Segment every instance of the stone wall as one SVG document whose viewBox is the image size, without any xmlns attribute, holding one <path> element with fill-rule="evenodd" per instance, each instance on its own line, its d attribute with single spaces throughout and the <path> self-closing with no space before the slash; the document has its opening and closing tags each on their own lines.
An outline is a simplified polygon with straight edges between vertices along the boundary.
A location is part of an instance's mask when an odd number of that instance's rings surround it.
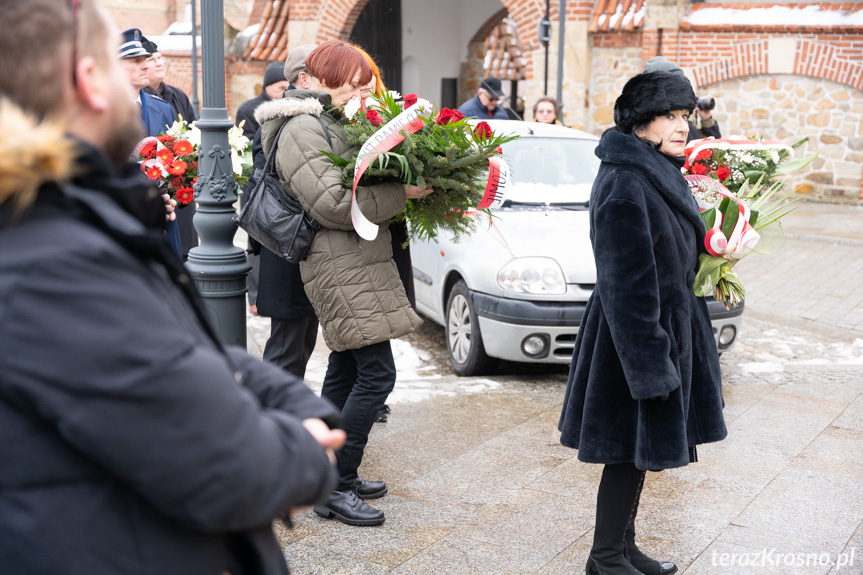
<svg viewBox="0 0 863 575">
<path fill-rule="evenodd" d="M 595 36 L 591 56 L 591 66 L 590 89 L 588 97 L 588 123 L 585 129 L 598 135 L 608 128 L 614 125 L 613 112 L 614 103 L 627 80 L 641 71 L 642 63 L 642 49 L 639 41 L 635 41 L 634 35 L 621 35 L 618 42 L 612 41 L 609 35 Z"/>
<path fill-rule="evenodd" d="M 802 185 L 814 200 L 841 203 L 861 203 L 861 178 L 863 174 L 863 92 L 829 80 L 789 75 L 758 75 L 728 80 L 699 88 L 699 96 L 710 96 L 716 99 L 715 115 L 720 124 L 723 137 L 735 135 L 783 140 L 791 144 L 806 136 L 810 138 L 805 147 L 797 151 L 798 157 L 820 151 L 820 156 L 808 167 L 794 175 L 793 185 Z"/>
</svg>

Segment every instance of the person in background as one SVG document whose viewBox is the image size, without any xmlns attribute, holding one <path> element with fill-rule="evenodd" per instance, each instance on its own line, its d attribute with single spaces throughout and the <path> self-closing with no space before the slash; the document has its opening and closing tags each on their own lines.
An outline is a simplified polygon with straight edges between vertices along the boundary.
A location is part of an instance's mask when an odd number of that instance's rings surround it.
<svg viewBox="0 0 863 575">
<path fill-rule="evenodd" d="M 546 96 L 539 98 L 533 107 L 533 117 L 536 122 L 549 124 L 564 125 L 559 121 L 560 110 L 560 106 L 556 99 Z"/>
<path fill-rule="evenodd" d="M 694 197 L 680 171 L 688 129 L 687 120 L 697 101 L 688 79 L 676 72 L 642 73 L 628 80 L 614 106 L 615 127 L 604 132 L 595 153 L 602 161 L 592 189 L 590 201 L 590 226 L 597 276 L 576 340 L 559 427 L 562 444 L 578 450 L 578 460 L 604 465 L 598 490 L 593 541 L 586 568 L 587 575 L 670 575 L 679 571 L 673 563 L 651 559 L 636 546 L 635 523 L 646 472 L 685 466 L 697 460 L 696 445 L 722 440 L 728 434 L 723 420 L 720 366 L 706 301 L 694 294 L 693 286 L 699 255 L 704 252 L 705 229 Z"/>
<path fill-rule="evenodd" d="M 255 111 L 261 104 L 273 100 L 281 99 L 285 91 L 289 89 L 290 83 L 286 77 L 285 64 L 281 62 L 271 62 L 265 70 L 261 92 L 256 96 L 242 103 L 237 110 L 235 121 L 235 125 L 239 126 L 242 124 L 243 133 L 249 140 L 253 140 L 260 124 L 255 117 Z"/>
<path fill-rule="evenodd" d="M 164 239 L 164 200 L 128 156 L 144 134 L 134 95 L 116 55 L 118 33 L 96 0 L 0 0 L 6 30 L 0 37 L 0 127 L 15 138 L 0 138 L 0 316 L 0 569 L 5 574 L 108 573 L 209 575 L 218 573 L 287 575 L 288 569 L 271 522 L 327 497 L 337 478 L 331 458 L 344 440 L 335 406 L 312 393 L 300 380 L 220 341 L 192 279 Z"/>
<path fill-rule="evenodd" d="M 170 104 L 175 111 L 184 121 L 191 123 L 197 121 L 197 114 L 186 93 L 180 89 L 163 81 L 167 73 L 168 63 L 154 42 L 144 39 L 141 45 L 150 53 L 149 62 L 149 76 L 150 82 L 149 86 L 143 89 L 146 93 L 158 96 Z"/>
<path fill-rule="evenodd" d="M 271 319 L 271 331 L 263 352 L 263 358 L 302 379 L 305 374 L 307 365 L 316 345 L 319 324 L 313 308 L 304 290 L 299 264 L 289 262 L 267 249 L 261 246 L 259 266 L 260 272 L 257 297 L 258 313 Z M 306 57 L 314 49 L 315 45 L 304 45 L 294 48 L 289 52 L 285 63 L 282 67 L 290 85 L 288 90 L 308 90 L 311 86 L 311 78 L 305 66 Z M 261 129 L 257 130 L 253 144 L 254 167 L 263 169 L 266 159 L 261 143 Z M 256 182 L 250 178 L 248 190 L 252 189 Z"/>
<path fill-rule="evenodd" d="M 365 526 L 383 524 L 385 514 L 364 502 L 387 493 L 385 482 L 360 480 L 358 471 L 374 420 L 395 384 L 396 372 L 390 341 L 414 331 L 422 322 L 409 303 L 392 257 L 391 237 L 386 223 L 406 208 L 406 200 L 434 192 L 396 181 L 358 187 L 355 200 L 368 219 L 379 226 L 375 240 L 364 240 L 354 230 L 351 217 L 352 189 L 344 185 L 342 172 L 323 151 L 349 158 L 352 150 L 339 123 L 344 105 L 353 98 L 359 98 L 362 90 L 372 79 L 371 67 L 361 53 L 345 42 L 334 40 L 323 43 L 312 51 L 304 63 L 312 77 L 312 90 L 288 90 L 283 99 L 262 104 L 255 113 L 261 125 L 263 150 L 268 153 L 282 127 L 275 163 L 284 191 L 297 199 L 322 228 L 318 231 L 300 268 L 305 289 L 320 322 L 324 339 L 331 351 L 321 394 L 340 408 L 342 429 L 348 434 L 345 445 L 337 454 L 340 480 L 326 503 L 312 508 L 319 516 L 336 518 L 349 525 Z"/>
<path fill-rule="evenodd" d="M 281 98 L 284 92 L 289 89 L 290 84 L 285 77 L 285 66 L 280 62 L 272 62 L 267 66 L 263 79 L 263 86 L 260 94 L 242 103 L 238 109 L 235 120 L 235 126 L 242 127 L 243 135 L 253 142 L 260 126 L 254 116 L 255 109 L 261 104 L 268 101 Z M 255 315 L 261 313 L 258 307 L 258 297 L 260 269 L 260 247 L 251 239 L 247 251 L 247 262 L 253 267 L 246 279 L 250 312 Z M 250 191 L 254 186 L 254 180 L 250 179 L 245 190 Z M 241 205 L 245 204 L 247 193 L 240 196 Z M 253 145 L 253 160 L 255 154 Z M 263 162 L 260 167 L 263 168 Z"/>
<path fill-rule="evenodd" d="M 164 83 L 164 78 L 166 74 L 166 63 L 157 46 L 154 42 L 142 37 L 142 46 L 150 55 L 147 62 L 148 66 L 149 85 L 143 89 L 145 93 L 162 99 L 172 107 L 176 116 L 190 123 L 197 119 L 195 112 L 186 94 L 178 88 Z M 184 261 L 187 260 L 190 249 L 198 245 L 198 236 L 193 224 L 193 220 L 196 210 L 195 201 L 176 210 L 176 220 L 180 238 L 181 252 Z"/>
<path fill-rule="evenodd" d="M 177 118 L 176 113 L 169 104 L 157 96 L 147 94 L 143 89 L 149 86 L 149 54 L 142 44 L 144 37 L 139 29 L 133 28 L 123 32 L 121 36 L 121 43 L 119 47 L 119 56 L 122 67 L 130 84 L 134 89 L 137 106 L 144 129 L 144 137 L 155 137 L 167 131 Z M 178 222 L 176 220 L 180 210 L 176 210 L 172 219 L 166 225 L 166 234 L 170 244 L 179 257 L 183 255 L 183 249 Z"/>
<path fill-rule="evenodd" d="M 701 110 L 696 105 L 695 113 L 699 121 L 697 126 L 690 120 L 688 121 L 689 131 L 687 138 L 687 143 L 696 139 L 711 137 L 719 139 L 721 135 L 719 124 L 712 115 L 712 110 Z M 665 71 L 677 73 L 683 75 L 683 71 L 680 67 L 664 58 L 656 56 L 649 59 L 644 63 L 642 73 L 648 73 L 658 71 Z"/>
<path fill-rule="evenodd" d="M 465 118 L 474 117 L 481 120 L 496 119 L 508 119 L 508 114 L 498 104 L 499 99 L 504 97 L 500 79 L 494 77 L 490 77 L 482 80 L 475 96 L 461 105 L 458 109 Z"/>
</svg>

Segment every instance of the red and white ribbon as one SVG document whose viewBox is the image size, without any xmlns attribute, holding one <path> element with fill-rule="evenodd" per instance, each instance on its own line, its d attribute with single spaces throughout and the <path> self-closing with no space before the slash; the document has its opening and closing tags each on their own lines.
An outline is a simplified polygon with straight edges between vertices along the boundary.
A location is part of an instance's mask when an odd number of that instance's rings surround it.
<svg viewBox="0 0 863 575">
<path fill-rule="evenodd" d="M 420 130 L 426 123 L 419 117 L 421 109 L 416 103 L 384 125 L 363 144 L 358 155 L 358 161 L 355 166 L 352 193 L 351 215 L 354 228 L 362 239 L 373 240 L 377 236 L 379 225 L 372 222 L 363 215 L 356 200 L 356 189 L 362 176 L 376 157 L 378 152 L 387 152 L 404 140 L 403 131 L 413 134 Z"/>
<path fill-rule="evenodd" d="M 710 190 L 722 197 L 726 197 L 735 201 L 739 211 L 737 221 L 730 237 L 726 238 L 721 229 L 724 215 L 719 208 L 719 202 L 715 205 L 696 199 L 699 204 L 699 210 L 704 211 L 712 207 L 716 208 L 716 216 L 712 228 L 707 231 L 705 237 L 705 248 L 712 256 L 720 256 L 732 259 L 739 259 L 754 250 L 760 239 L 760 235 L 750 224 L 751 210 L 749 206 L 714 179 L 706 176 L 692 175 L 685 177 L 691 186 L 698 186 L 698 182 L 703 182 L 709 186 Z"/>
</svg>

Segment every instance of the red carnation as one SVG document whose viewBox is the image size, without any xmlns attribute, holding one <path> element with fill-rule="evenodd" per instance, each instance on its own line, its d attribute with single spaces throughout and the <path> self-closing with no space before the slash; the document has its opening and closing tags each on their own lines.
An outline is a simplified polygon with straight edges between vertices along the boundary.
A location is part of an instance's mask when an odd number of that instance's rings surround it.
<svg viewBox="0 0 863 575">
<path fill-rule="evenodd" d="M 376 110 L 370 110 L 366 112 L 365 117 L 368 119 L 372 126 L 377 127 L 383 123 L 383 119 L 380 115 Z"/>
<path fill-rule="evenodd" d="M 198 168 L 198 161 L 193 161 L 192 163 L 191 161 L 190 167 L 193 171 L 197 172 Z"/>
<path fill-rule="evenodd" d="M 171 186 L 175 187 L 173 188 L 178 188 L 182 187 L 184 183 L 184 179 L 180 177 L 175 177 L 170 179 Z"/>
<path fill-rule="evenodd" d="M 167 134 L 163 134 L 158 136 L 157 135 L 157 140 L 164 144 L 168 142 L 172 142 L 173 141 L 173 137 Z"/>
<path fill-rule="evenodd" d="M 404 108 L 406 109 L 412 106 L 417 103 L 418 97 L 417 95 L 412 93 L 413 94 L 408 94 L 404 95 Z"/>
<path fill-rule="evenodd" d="M 499 154 L 503 155 L 503 151 L 501 147 L 497 147 L 496 149 L 496 153 Z"/>
<path fill-rule="evenodd" d="M 704 149 L 699 152 L 696 156 L 695 161 L 699 161 L 709 159 L 712 155 L 712 151 L 709 149 Z"/>
<path fill-rule="evenodd" d="M 157 180 L 162 178 L 162 172 L 158 167 L 153 165 L 145 169 L 145 173 L 148 178 L 152 180 Z"/>
<path fill-rule="evenodd" d="M 178 189 L 175 193 L 175 198 L 178 204 L 183 205 L 187 205 L 193 201 L 194 197 L 194 190 L 190 187 L 186 186 Z"/>
<path fill-rule="evenodd" d="M 179 156 L 186 156 L 191 154 L 194 152 L 194 148 L 192 144 L 186 140 L 180 140 L 175 143 L 173 147 L 174 153 Z"/>
<path fill-rule="evenodd" d="M 475 126 L 474 133 L 475 137 L 481 140 L 490 139 L 493 135 L 493 131 L 489 124 L 485 121 L 481 121 Z"/>
<path fill-rule="evenodd" d="M 716 175 L 720 182 L 725 181 L 729 177 L 731 172 L 728 167 L 724 165 L 720 165 L 716 170 Z"/>
<path fill-rule="evenodd" d="M 708 167 L 701 163 L 697 163 L 692 166 L 692 173 L 696 175 L 706 175 L 708 171 Z"/>
<path fill-rule="evenodd" d="M 158 151 L 156 155 L 162 162 L 166 164 L 170 164 L 174 160 L 174 156 L 172 152 L 166 148 Z"/>
<path fill-rule="evenodd" d="M 150 140 L 141 148 L 140 153 L 141 158 L 151 158 L 155 155 L 156 147 L 156 143 L 157 142 Z"/>
<path fill-rule="evenodd" d="M 458 111 L 447 108 L 442 108 L 435 119 L 435 122 L 439 125 L 445 125 L 453 121 L 453 115 Z"/>
</svg>

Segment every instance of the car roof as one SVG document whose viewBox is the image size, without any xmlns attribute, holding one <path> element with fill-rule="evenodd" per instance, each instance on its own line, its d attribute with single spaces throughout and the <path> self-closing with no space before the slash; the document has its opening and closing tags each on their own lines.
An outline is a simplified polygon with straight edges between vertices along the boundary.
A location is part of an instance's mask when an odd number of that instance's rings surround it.
<svg viewBox="0 0 863 575">
<path fill-rule="evenodd" d="M 594 140 L 599 140 L 598 136 L 579 130 L 559 125 L 513 120 L 485 120 L 496 134 L 517 134 L 520 138 L 531 137 L 570 138 Z M 471 118 L 470 122 L 473 124 L 477 123 L 477 120 Z"/>
</svg>

